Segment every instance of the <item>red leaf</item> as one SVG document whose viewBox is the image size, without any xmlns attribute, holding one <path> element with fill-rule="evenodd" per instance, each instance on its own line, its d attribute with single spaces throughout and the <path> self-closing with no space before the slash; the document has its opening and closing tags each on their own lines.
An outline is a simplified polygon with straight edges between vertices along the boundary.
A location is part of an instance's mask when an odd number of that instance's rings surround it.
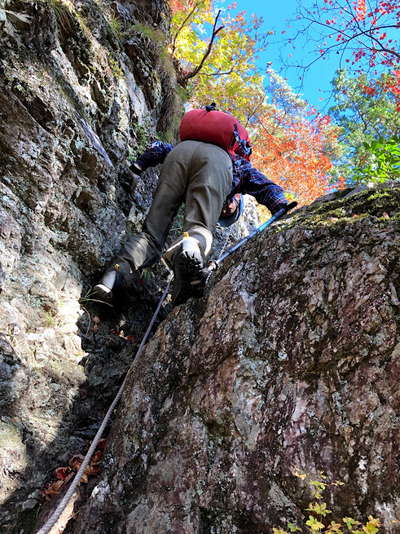
<svg viewBox="0 0 400 534">
<path fill-rule="evenodd" d="M 68 477 L 72 472 L 71 468 L 69 467 L 58 467 L 54 472 L 55 475 L 57 479 L 62 480 L 66 480 Z"/>
<path fill-rule="evenodd" d="M 96 449 L 99 450 L 104 450 L 106 446 L 107 440 L 105 439 L 101 439 L 98 444 Z"/>
</svg>

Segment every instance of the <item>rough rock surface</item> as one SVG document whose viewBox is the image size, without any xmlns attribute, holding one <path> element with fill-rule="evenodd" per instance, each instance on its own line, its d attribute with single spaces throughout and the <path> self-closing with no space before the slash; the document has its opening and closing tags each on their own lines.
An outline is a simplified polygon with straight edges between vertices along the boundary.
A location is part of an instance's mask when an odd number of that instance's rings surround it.
<svg viewBox="0 0 400 534">
<path fill-rule="evenodd" d="M 272 526 L 285 526 L 285 520 L 300 521 L 310 496 L 307 485 L 292 472 L 315 474 L 323 471 L 331 481 L 341 480 L 345 486 L 331 486 L 327 497 L 335 519 L 348 515 L 360 520 L 370 514 L 381 517 L 387 532 L 397 532 L 400 515 L 399 418 L 400 337 L 399 333 L 400 279 L 400 185 L 337 195 L 300 210 L 275 226 L 274 230 L 259 236 L 223 266 L 206 298 L 177 307 L 159 327 L 142 356 L 130 367 L 128 385 L 111 431 L 103 475 L 92 491 L 87 504 L 80 509 L 71 533 L 176 533 L 251 534 L 272 532 Z"/>
<path fill-rule="evenodd" d="M 67 465 L 72 455 L 84 453 L 129 366 L 154 307 L 165 273 L 161 267 L 151 272 L 144 272 L 127 306 L 102 310 L 90 298 L 88 291 L 118 248 L 127 228 L 135 230 L 140 227 L 150 203 L 157 180 L 157 171 L 149 170 L 140 178 L 129 171 L 129 161 L 153 139 L 162 136 L 173 142 L 182 106 L 177 94 L 174 70 L 164 51 L 170 16 L 167 0 L 105 2 L 94 0 L 34 2 L 6 0 L 7 12 L 0 12 L 0 532 L 32 533 L 38 514 L 38 505 L 43 503 L 42 490 L 53 478 L 54 468 Z M 43 506 L 39 521 L 54 505 L 54 498 Z"/>
<path fill-rule="evenodd" d="M 175 308 L 159 327 L 141 358 L 132 365 L 125 394 L 111 427 L 102 475 L 82 487 L 65 533 L 154 533 L 249 534 L 271 532 L 272 526 L 285 526 L 285 520 L 300 521 L 310 497 L 307 485 L 292 472 L 326 473 L 329 480 L 341 480 L 346 486 L 332 486 L 327 496 L 335 517 L 378 515 L 389 533 L 398 531 L 395 521 L 400 519 L 399 466 L 399 276 L 400 186 L 390 185 L 375 189 L 354 190 L 317 200 L 250 243 L 222 266 L 204 299 Z M 159 294 L 163 271 L 144 272 L 127 305 L 101 311 L 86 293 L 123 240 L 127 227 L 138 229 L 148 208 L 157 178 L 155 170 L 138 179 L 129 172 L 128 162 L 152 138 L 164 134 L 172 141 L 180 110 L 172 67 L 161 50 L 170 20 L 165 0 L 29 2 L 10 0 L 0 20 L 0 532 L 32 533 L 56 504 L 56 498 L 43 503 L 42 490 L 57 467 L 67 465 L 72 455 L 84 452 L 128 368 Z M 216 255 L 225 246 L 226 234 L 217 230 Z M 248 229 L 238 227 L 229 239 Z"/>
<path fill-rule="evenodd" d="M 153 297 L 134 296 L 132 310 L 111 310 L 104 319 L 85 294 L 117 249 L 125 231 L 125 221 L 132 205 L 142 217 L 148 207 L 157 177 L 151 170 L 140 180 L 129 171 L 128 162 L 159 131 L 165 131 L 165 116 L 172 120 L 175 87 L 172 73 L 156 59 L 158 46 L 145 35 L 145 29 L 156 25 L 160 32 L 168 32 L 169 12 L 165 1 L 120 2 L 106 3 L 84 0 L 79 2 L 7 2 L 7 14 L 0 19 L 0 413 L 0 532 L 31 532 L 44 485 L 55 468 L 66 463 L 73 454 L 83 452 L 131 360 L 132 354 L 153 308 Z M 131 220 L 136 228 L 141 219 L 139 215 Z M 159 288 L 150 283 L 155 295 Z"/>
</svg>

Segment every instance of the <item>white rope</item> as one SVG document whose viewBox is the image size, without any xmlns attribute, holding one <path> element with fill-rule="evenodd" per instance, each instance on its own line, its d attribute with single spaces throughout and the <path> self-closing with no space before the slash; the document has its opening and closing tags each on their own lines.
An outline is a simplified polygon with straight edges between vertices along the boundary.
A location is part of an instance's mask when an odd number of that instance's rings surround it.
<svg viewBox="0 0 400 534">
<path fill-rule="evenodd" d="M 55 510 L 45 523 L 36 534 L 47 534 L 56 523 L 63 512 L 75 491 L 90 461 L 113 411 L 121 396 L 127 380 L 127 376 L 126 376 L 106 414 L 80 467 L 67 491 Z M 138 358 L 142 351 L 158 314 L 162 304 L 168 293 L 170 285 L 173 276 L 170 274 L 166 287 L 160 299 L 157 307 L 153 315 L 139 347 L 134 358 Z"/>
</svg>

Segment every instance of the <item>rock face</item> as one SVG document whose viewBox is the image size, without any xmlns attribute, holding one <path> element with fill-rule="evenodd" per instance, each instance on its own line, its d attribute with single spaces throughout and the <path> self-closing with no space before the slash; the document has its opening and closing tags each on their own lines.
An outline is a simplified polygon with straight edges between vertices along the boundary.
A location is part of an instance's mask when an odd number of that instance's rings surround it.
<svg viewBox="0 0 400 534">
<path fill-rule="evenodd" d="M 359 520 L 371 514 L 381 517 L 386 532 L 398 532 L 400 474 L 398 461 L 400 401 L 398 384 L 400 373 L 399 299 L 400 291 L 400 229 L 399 225 L 400 185 L 372 190 L 349 192 L 300 210 L 249 244 L 224 265 L 205 298 L 177 307 L 159 327 L 142 356 L 132 364 L 124 397 L 112 427 L 103 474 L 95 486 L 86 505 L 81 507 L 71 532 L 122 533 L 270 533 L 274 525 L 284 527 L 287 520 L 300 522 L 310 498 L 308 487 L 294 472 L 317 476 L 322 470 L 330 481 L 341 481 L 346 485 L 330 487 L 326 498 L 334 520 L 349 515 Z"/>
<path fill-rule="evenodd" d="M 395 532 L 400 513 L 398 449 L 400 400 L 397 385 L 400 373 L 399 306 L 399 185 L 330 196 L 298 212 L 239 251 L 216 274 L 204 299 L 175 308 L 159 327 L 142 357 L 133 363 L 124 397 L 108 434 L 103 474 L 83 488 L 65 533 L 196 533 L 200 534 L 263 533 L 290 520 L 299 522 L 310 497 L 308 486 L 292 472 L 315 474 L 324 471 L 329 480 L 340 480 L 346 485 L 328 487 L 333 517 L 379 515 L 387 532 Z M 144 218 L 158 177 L 154 170 L 135 178 L 127 164 L 154 137 L 164 135 L 172 141 L 181 110 L 172 66 L 163 50 L 170 23 L 166 0 L 103 3 L 91 0 L 29 3 L 11 0 L 0 16 L 0 529 L 1 533 L 31 534 L 55 505 L 56 498 L 44 503 L 42 491 L 57 466 L 67 466 L 72 456 L 85 451 L 130 364 L 158 297 L 164 274 L 161 267 L 137 280 L 137 290 L 125 306 L 100 311 L 87 292 L 118 248 L 128 226 L 136 230 Z M 217 253 L 225 246 L 226 233 L 217 232 Z M 230 238 L 248 230 L 239 226 Z"/>
<path fill-rule="evenodd" d="M 7 2 L 7 12 L 0 11 L 0 401 L 0 532 L 30 532 L 44 483 L 54 468 L 65 463 L 72 454 L 82 451 L 95 429 L 131 360 L 131 354 L 152 309 L 153 301 L 136 299 L 139 311 L 107 314 L 107 319 L 101 319 L 85 296 L 90 286 L 116 251 L 125 231 L 125 221 L 133 203 L 132 226 L 138 225 L 150 203 L 157 175 L 150 171 L 140 180 L 129 171 L 129 162 L 157 132 L 166 133 L 165 121 L 177 120 L 180 104 L 176 101 L 173 73 L 160 59 L 159 49 L 163 42 L 152 41 L 145 31 L 157 27 L 160 36 L 168 34 L 169 10 L 165 1 L 118 2 L 104 3 L 85 0 L 79 2 Z"/>
</svg>

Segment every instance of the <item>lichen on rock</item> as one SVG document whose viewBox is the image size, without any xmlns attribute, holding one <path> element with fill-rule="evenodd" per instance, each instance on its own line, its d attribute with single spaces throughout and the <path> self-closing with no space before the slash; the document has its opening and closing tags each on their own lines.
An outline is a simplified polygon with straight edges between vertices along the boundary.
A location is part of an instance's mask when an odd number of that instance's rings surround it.
<svg viewBox="0 0 400 534">
<path fill-rule="evenodd" d="M 132 155 L 143 149 L 145 141 L 155 136 L 167 93 L 171 92 L 175 82 L 172 74 L 167 80 L 161 65 L 153 65 L 152 82 L 157 89 L 149 100 L 145 80 L 139 80 L 137 65 L 127 54 L 124 45 L 125 37 L 115 35 L 115 21 L 126 30 L 136 24 L 158 24 L 161 32 L 167 32 L 170 14 L 166 2 L 122 3 L 47 1 L 32 3 L 13 0 L 7 3 L 7 17 L 0 21 L 1 75 L 0 82 L 0 374 L 2 439 L 1 444 L 1 494 L 0 531 L 33 532 L 38 506 L 43 503 L 42 491 L 57 466 L 64 465 L 73 454 L 84 452 L 125 372 L 152 310 L 159 287 L 153 283 L 154 294 L 146 295 L 144 290 L 132 299 L 138 310 L 110 310 L 102 315 L 89 296 L 89 289 L 118 249 L 126 231 L 126 218 L 134 202 L 142 214 L 148 209 L 157 180 L 157 172 L 150 171 L 142 178 L 135 177 L 128 168 Z M 11 13 L 24 14 L 25 24 Z"/>
</svg>

